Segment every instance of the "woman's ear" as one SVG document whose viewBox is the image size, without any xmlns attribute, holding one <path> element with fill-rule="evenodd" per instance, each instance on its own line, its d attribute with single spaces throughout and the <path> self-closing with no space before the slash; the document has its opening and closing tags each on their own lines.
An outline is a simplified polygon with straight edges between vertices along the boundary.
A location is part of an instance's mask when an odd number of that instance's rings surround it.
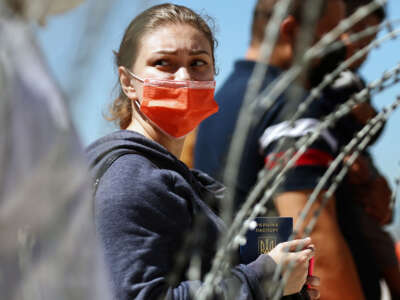
<svg viewBox="0 0 400 300">
<path fill-rule="evenodd" d="M 289 15 L 282 22 L 280 28 L 281 36 L 285 41 L 290 43 L 294 45 L 296 42 L 296 38 L 298 30 L 298 23 L 296 19 L 293 16 Z"/>
<path fill-rule="evenodd" d="M 134 86 L 132 81 L 132 77 L 130 75 L 126 70 L 125 67 L 120 66 L 118 69 L 120 83 L 122 90 L 127 97 L 132 100 L 136 100 L 138 99 L 136 90 Z"/>
</svg>

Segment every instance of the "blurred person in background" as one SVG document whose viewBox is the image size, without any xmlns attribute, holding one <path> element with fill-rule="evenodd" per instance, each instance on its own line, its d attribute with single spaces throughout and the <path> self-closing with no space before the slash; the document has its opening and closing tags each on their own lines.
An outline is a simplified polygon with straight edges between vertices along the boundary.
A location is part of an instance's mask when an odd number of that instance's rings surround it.
<svg viewBox="0 0 400 300">
<path fill-rule="evenodd" d="M 121 129 L 96 141 L 88 147 L 88 154 L 96 187 L 95 192 L 95 218 L 96 226 L 105 254 L 105 260 L 110 273 L 112 290 L 116 299 L 157 299 L 162 296 L 168 299 L 193 299 L 200 288 L 205 275 L 210 269 L 218 238 L 226 230 L 223 222 L 204 201 L 219 201 L 223 195 L 223 187 L 204 173 L 191 170 L 179 160 L 185 138 L 201 121 L 218 110 L 218 106 L 214 99 L 215 73 L 214 51 L 215 41 L 209 26 L 201 17 L 186 7 L 172 4 L 161 4 L 147 9 L 136 17 L 127 28 L 116 56 L 120 86 L 120 96 L 111 104 L 112 119 L 118 122 Z M 319 280 L 314 277 L 307 278 L 308 261 L 314 253 L 310 238 L 280 244 L 268 254 L 262 254 L 251 264 L 234 266 L 223 278 L 213 299 L 271 299 L 272 277 L 277 264 L 295 263 L 295 268 L 283 292 L 287 299 L 319 299 L 318 291 L 313 285 L 303 296 L 298 293 L 306 282 L 317 285 Z M 183 248 L 187 234 L 192 238 L 190 246 Z M 294 252 L 294 245 L 304 245 L 301 251 Z M 288 256 L 284 252 L 285 247 L 292 249 Z M 188 274 L 189 263 L 193 271 Z M 192 262 L 197 258 L 198 266 Z"/>
<path fill-rule="evenodd" d="M 260 121 L 251 128 L 248 134 L 240 165 L 240 169 L 236 185 L 236 208 L 240 207 L 250 190 L 256 182 L 258 172 L 266 166 L 270 168 L 274 167 L 277 158 L 300 137 L 318 126 L 320 117 L 332 111 L 326 109 L 325 104 L 329 99 L 317 99 L 295 124 L 294 129 L 286 122 L 298 108 L 299 104 L 306 98 L 309 89 L 318 83 L 318 79 L 333 70 L 345 57 L 345 52 L 329 55 L 320 61 L 313 63 L 310 70 L 303 79 L 303 86 L 293 84 L 278 98 L 270 109 L 264 113 Z M 233 71 L 215 97 L 220 105 L 220 111 L 200 125 L 195 151 L 195 166 L 217 178 L 220 178 L 242 102 L 251 74 L 256 63 L 266 63 L 259 60 L 260 48 L 264 35 L 264 29 L 270 18 L 274 5 L 279 1 L 267 0 L 259 0 L 254 8 L 251 43 L 244 60 L 237 61 Z M 349 246 L 349 242 L 341 231 L 334 196 L 322 211 L 311 237 L 317 246 L 315 265 L 315 272 L 321 279 L 322 284 L 320 290 L 322 299 L 364 299 L 369 293 L 369 289 L 363 289 L 357 269 L 356 263 L 364 264 L 370 266 L 368 259 L 356 262 Z M 281 186 L 268 210 L 269 215 L 291 216 L 296 221 L 310 194 L 329 165 L 339 151 L 338 142 L 331 132 L 326 130 L 318 141 L 311 146 L 288 173 L 287 178 Z M 278 39 L 269 62 L 267 73 L 263 81 L 261 91 L 265 88 L 291 66 L 296 52 L 296 41 L 301 22 L 301 5 L 294 5 L 300 11 L 292 10 L 281 23 Z M 344 1 L 331 1 L 327 0 L 314 34 L 316 40 L 335 27 L 346 15 Z M 275 153 L 277 144 L 284 138 L 286 142 L 279 153 Z M 311 217 L 312 213 L 320 207 L 320 200 L 313 206 L 305 224 Z M 376 273 L 372 272 L 373 290 L 379 283 Z M 379 294 L 379 285 L 377 294 L 374 289 L 371 297 Z M 300 0 L 297 4 L 305 3 Z"/>
</svg>

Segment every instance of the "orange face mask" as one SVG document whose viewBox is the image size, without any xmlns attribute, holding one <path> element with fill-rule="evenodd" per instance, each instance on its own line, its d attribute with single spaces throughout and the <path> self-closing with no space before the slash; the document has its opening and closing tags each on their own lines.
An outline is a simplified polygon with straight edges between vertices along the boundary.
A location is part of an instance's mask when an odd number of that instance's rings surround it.
<svg viewBox="0 0 400 300">
<path fill-rule="evenodd" d="M 189 133 L 197 127 L 201 121 L 218 111 L 218 105 L 214 99 L 215 81 L 179 81 L 169 80 L 147 79 L 143 80 L 132 73 L 128 70 L 129 74 L 136 79 L 143 82 L 143 93 L 142 102 L 140 105 L 140 111 L 160 129 L 165 133 L 175 138 L 183 137 Z"/>
</svg>

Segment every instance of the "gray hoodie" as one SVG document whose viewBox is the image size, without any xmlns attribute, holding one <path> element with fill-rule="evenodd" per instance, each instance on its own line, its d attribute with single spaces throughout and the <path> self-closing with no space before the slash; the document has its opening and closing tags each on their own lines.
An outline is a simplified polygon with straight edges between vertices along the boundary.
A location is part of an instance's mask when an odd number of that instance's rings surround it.
<svg viewBox="0 0 400 300">
<path fill-rule="evenodd" d="M 122 300 L 133 299 L 194 299 L 195 292 L 200 288 L 204 274 L 209 271 L 216 247 L 216 239 L 226 230 L 222 221 L 203 200 L 212 202 L 219 201 L 223 194 L 223 186 L 205 174 L 198 171 L 190 170 L 179 160 L 160 145 L 135 132 L 121 130 L 100 139 L 88 147 L 87 151 L 94 178 L 109 158 L 117 153 L 133 152 L 121 156 L 113 162 L 100 179 L 95 196 L 95 217 L 96 227 L 104 249 L 105 259 L 110 272 L 111 282 L 116 299 Z M 231 269 L 220 285 L 220 294 L 215 295 L 214 299 L 268 299 L 260 283 L 270 281 L 275 268 L 275 262 L 267 255 L 262 255 L 250 265 L 239 265 Z M 196 280 L 187 280 L 187 266 L 195 255 L 201 259 L 200 277 Z"/>
</svg>

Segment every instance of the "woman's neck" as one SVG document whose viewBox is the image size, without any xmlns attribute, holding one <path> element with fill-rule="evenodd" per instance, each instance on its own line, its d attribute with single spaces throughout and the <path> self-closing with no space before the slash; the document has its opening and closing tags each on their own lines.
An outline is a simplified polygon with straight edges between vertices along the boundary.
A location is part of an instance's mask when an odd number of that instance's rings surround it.
<svg viewBox="0 0 400 300">
<path fill-rule="evenodd" d="M 134 111 L 134 115 L 130 124 L 126 129 L 137 132 L 154 141 L 160 144 L 165 147 L 165 148 L 179 159 L 181 155 L 185 138 L 177 139 L 171 138 L 154 126 L 147 121 L 143 119 L 141 115 L 136 111 Z"/>
</svg>

